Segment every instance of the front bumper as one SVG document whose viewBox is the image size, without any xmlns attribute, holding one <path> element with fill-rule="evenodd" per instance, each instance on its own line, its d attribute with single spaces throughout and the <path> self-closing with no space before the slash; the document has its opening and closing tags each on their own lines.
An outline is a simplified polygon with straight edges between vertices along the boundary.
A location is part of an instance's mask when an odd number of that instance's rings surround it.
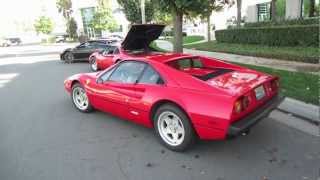
<svg viewBox="0 0 320 180">
<path fill-rule="evenodd" d="M 284 100 L 284 97 L 279 95 L 277 95 L 275 96 L 265 104 L 257 109 L 252 113 L 245 117 L 231 124 L 228 130 L 228 137 L 233 137 L 241 134 L 247 131 L 253 126 L 263 119 L 268 116 L 271 111 L 277 108 L 280 103 Z"/>
</svg>

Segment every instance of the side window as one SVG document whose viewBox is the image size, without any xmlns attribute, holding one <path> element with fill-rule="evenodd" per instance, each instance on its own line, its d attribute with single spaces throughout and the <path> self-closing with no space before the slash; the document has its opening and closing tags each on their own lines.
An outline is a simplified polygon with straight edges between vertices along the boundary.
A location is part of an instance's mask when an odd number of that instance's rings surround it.
<svg viewBox="0 0 320 180">
<path fill-rule="evenodd" d="M 76 48 L 85 48 L 90 44 L 87 42 L 81 44 Z"/>
<path fill-rule="evenodd" d="M 120 53 L 118 48 L 115 48 L 113 52 L 113 54 L 119 54 Z"/>
<path fill-rule="evenodd" d="M 106 46 L 102 52 L 100 53 L 104 56 L 106 56 L 108 53 L 110 49 L 110 46 Z"/>
<path fill-rule="evenodd" d="M 136 83 L 140 75 L 144 69 L 145 65 L 144 63 L 132 61 L 126 61 L 128 62 L 124 62 L 120 63 L 111 75 L 109 79 L 109 81 L 117 82 L 122 83 L 126 83 L 131 84 Z"/>
<path fill-rule="evenodd" d="M 99 48 L 102 49 L 106 47 L 107 45 L 105 43 L 101 42 L 97 42 L 95 46 L 95 48 Z"/>
<path fill-rule="evenodd" d="M 86 47 L 89 48 L 94 48 L 96 44 L 96 42 L 94 41 L 89 41 Z"/>
<path fill-rule="evenodd" d="M 192 67 L 191 60 L 189 59 L 183 59 L 178 61 L 179 67 L 181 69 L 189 68 Z"/>
<path fill-rule="evenodd" d="M 104 73 L 100 78 L 101 78 L 103 82 L 107 81 L 114 70 L 115 68 L 114 66 L 113 68 Z"/>
<path fill-rule="evenodd" d="M 139 81 L 139 83 L 146 84 L 162 84 L 164 83 L 160 76 L 153 68 L 148 65 L 148 66 L 141 77 Z"/>
<path fill-rule="evenodd" d="M 108 51 L 107 54 L 114 54 L 115 47 L 111 46 Z"/>
<path fill-rule="evenodd" d="M 202 61 L 199 59 L 192 59 L 193 67 L 196 68 L 202 68 L 203 66 Z"/>
</svg>

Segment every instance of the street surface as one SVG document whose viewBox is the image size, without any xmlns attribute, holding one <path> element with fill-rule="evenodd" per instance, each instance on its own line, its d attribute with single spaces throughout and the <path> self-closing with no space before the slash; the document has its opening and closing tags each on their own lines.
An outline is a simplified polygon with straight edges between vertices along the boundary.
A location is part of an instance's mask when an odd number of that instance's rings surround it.
<svg viewBox="0 0 320 180">
<path fill-rule="evenodd" d="M 199 142 L 193 149 L 184 153 L 178 153 L 167 150 L 157 140 L 152 130 L 101 112 L 96 112 L 89 114 L 81 113 L 73 107 L 70 97 L 63 88 L 63 82 L 65 78 L 75 73 L 90 72 L 89 65 L 85 63 L 66 64 L 60 61 L 58 54 L 50 53 L 58 49 L 55 45 L 47 50 L 39 52 L 36 48 L 28 47 L 32 52 L 27 50 L 23 53 L 23 47 L 19 52 L 19 57 L 0 58 L 0 180 L 140 180 L 144 179 L 161 180 L 262 180 L 319 180 L 320 172 L 320 141 L 319 137 L 286 125 L 278 120 L 276 115 L 264 120 L 253 129 L 249 135 L 226 141 Z M 281 116 L 281 121 L 288 121 L 285 116 Z M 16 54 L 14 50 L 10 50 L 10 54 Z M 2 48 L 1 53 L 5 53 Z"/>
</svg>

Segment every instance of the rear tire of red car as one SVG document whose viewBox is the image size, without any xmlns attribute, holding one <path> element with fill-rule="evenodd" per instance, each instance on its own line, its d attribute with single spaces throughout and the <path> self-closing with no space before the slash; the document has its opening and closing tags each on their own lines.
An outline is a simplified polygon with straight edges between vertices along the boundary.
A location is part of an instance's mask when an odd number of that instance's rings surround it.
<svg viewBox="0 0 320 180">
<path fill-rule="evenodd" d="M 95 57 L 91 57 L 89 61 L 91 70 L 94 72 L 98 71 L 99 69 L 97 64 L 96 59 Z"/>
<path fill-rule="evenodd" d="M 77 83 L 72 86 L 71 96 L 72 100 L 72 101 L 75 107 L 80 111 L 86 113 L 92 112 L 93 110 L 93 108 L 90 103 L 84 88 L 83 88 L 81 84 Z"/>
<path fill-rule="evenodd" d="M 72 52 L 66 52 L 64 56 L 64 59 L 66 63 L 73 63 L 74 59 L 74 54 L 73 56 Z"/>
<path fill-rule="evenodd" d="M 191 147 L 195 143 L 196 139 L 196 135 L 192 125 L 188 117 L 185 112 L 178 107 L 172 104 L 164 104 L 157 109 L 154 118 L 154 125 L 155 131 L 162 144 L 163 144 L 169 149 L 175 151 L 184 151 Z"/>
</svg>

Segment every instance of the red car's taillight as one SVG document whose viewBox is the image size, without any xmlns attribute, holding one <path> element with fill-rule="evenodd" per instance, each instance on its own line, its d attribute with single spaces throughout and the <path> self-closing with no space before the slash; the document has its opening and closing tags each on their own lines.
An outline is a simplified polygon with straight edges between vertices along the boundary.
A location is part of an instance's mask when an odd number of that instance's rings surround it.
<svg viewBox="0 0 320 180">
<path fill-rule="evenodd" d="M 276 79 L 272 81 L 271 82 L 271 87 L 272 91 L 274 91 L 278 90 L 278 89 L 280 85 L 279 86 L 279 81 L 280 80 Z"/>
<path fill-rule="evenodd" d="M 250 97 L 248 96 L 243 96 L 241 97 L 235 102 L 234 107 L 234 113 L 238 114 L 239 113 L 245 110 L 249 107 L 250 103 Z"/>
</svg>

